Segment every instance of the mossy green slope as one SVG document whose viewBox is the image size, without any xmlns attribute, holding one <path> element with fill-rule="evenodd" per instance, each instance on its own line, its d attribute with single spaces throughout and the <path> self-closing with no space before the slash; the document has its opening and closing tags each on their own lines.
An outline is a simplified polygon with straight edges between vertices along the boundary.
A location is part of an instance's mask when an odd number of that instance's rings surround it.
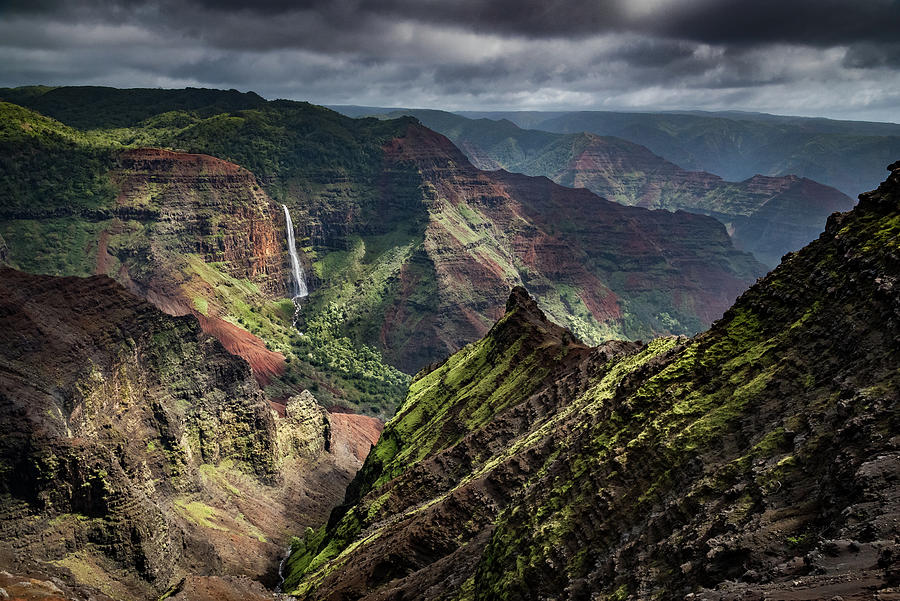
<svg viewBox="0 0 900 601">
<path fill-rule="evenodd" d="M 331 560 L 341 563 L 340 556 L 355 536 L 375 536 L 383 519 L 399 508 L 415 512 L 417 504 L 416 493 L 407 486 L 401 491 L 388 484 L 421 462 L 459 444 L 464 437 L 490 423 L 495 416 L 539 391 L 560 374 L 583 361 L 590 351 L 567 331 L 547 320 L 523 288 L 516 288 L 508 303 L 506 315 L 494 325 L 485 338 L 464 348 L 440 365 L 418 376 L 412 384 L 406 401 L 387 424 L 380 440 L 349 489 L 347 503 L 333 513 L 327 539 L 324 532 L 309 535 L 289 560 L 285 591 L 297 587 L 303 571 L 321 570 L 314 579 L 322 579 L 335 572 Z M 351 508 L 350 504 L 363 497 L 369 500 L 364 505 Z M 482 461 L 490 460 L 490 454 L 484 454 Z M 309 590 L 308 582 L 302 589 Z"/>
<path fill-rule="evenodd" d="M 900 166 L 897 162 L 887 183 L 862 198 L 856 210 L 830 219 L 825 233 L 744 294 L 711 330 L 692 339 L 659 339 L 640 349 L 596 350 L 545 380 L 542 390 L 507 388 L 486 420 L 470 421 L 465 390 L 428 389 L 426 374 L 391 428 L 417 424 L 397 437 L 385 434 L 328 530 L 314 537 L 297 557 L 292 585 L 307 598 L 501 599 L 682 598 L 691 592 L 699 598 L 766 594 L 776 598 L 797 587 L 818 598 L 832 596 L 840 581 L 847 592 L 890 587 L 894 540 L 898 493 L 896 474 L 900 420 L 900 296 Z M 448 361 L 444 378 L 466 362 L 466 350 Z M 444 444 L 436 444 L 435 432 L 454 432 Z M 443 415 L 436 431 L 428 416 Z M 490 388 L 503 392 L 502 380 Z"/>
</svg>

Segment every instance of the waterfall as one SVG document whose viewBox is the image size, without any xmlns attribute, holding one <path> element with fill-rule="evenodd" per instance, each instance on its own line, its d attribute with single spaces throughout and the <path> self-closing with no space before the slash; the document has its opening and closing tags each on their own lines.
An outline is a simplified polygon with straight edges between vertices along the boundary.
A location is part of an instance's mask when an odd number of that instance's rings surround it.
<svg viewBox="0 0 900 601">
<path fill-rule="evenodd" d="M 293 276 L 293 298 L 297 299 L 308 296 L 308 292 L 303 269 L 300 263 L 296 249 L 293 225 L 289 211 L 286 205 L 282 204 L 285 217 L 289 251 Z"/>
</svg>

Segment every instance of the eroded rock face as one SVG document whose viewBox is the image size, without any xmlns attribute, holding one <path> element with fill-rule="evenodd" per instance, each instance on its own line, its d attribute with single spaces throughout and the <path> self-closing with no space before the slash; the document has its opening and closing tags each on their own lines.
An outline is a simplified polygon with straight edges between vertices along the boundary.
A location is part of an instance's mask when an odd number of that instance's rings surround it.
<svg viewBox="0 0 900 601">
<path fill-rule="evenodd" d="M 511 287 L 524 284 L 553 319 L 569 327 L 580 337 L 593 343 L 609 337 L 637 338 L 658 333 L 694 333 L 718 317 L 764 268 L 749 256 L 734 249 L 723 227 L 711 218 L 685 213 L 653 212 L 609 202 L 588 191 L 565 188 L 543 178 L 476 170 L 447 138 L 414 124 L 403 137 L 393 140 L 384 148 L 390 165 L 413 165 L 421 178 L 428 215 L 420 261 L 436 280 L 434 294 L 429 297 L 435 308 L 423 316 L 415 306 L 406 306 L 408 295 L 397 295 L 395 304 L 386 311 L 393 329 L 382 332 L 386 348 L 399 351 L 396 361 L 410 371 L 485 334 L 503 310 L 501 301 Z M 413 269 L 399 274 L 402 290 L 419 285 Z M 410 332 L 419 344 L 409 345 L 394 336 Z"/>
<path fill-rule="evenodd" d="M 304 390 L 301 394 L 288 399 L 285 408 L 285 416 L 281 423 L 278 440 L 280 452 L 284 455 L 295 455 L 303 457 L 315 458 L 324 452 L 329 443 L 328 426 L 329 428 L 328 412 L 320 405 L 309 391 Z"/>
<path fill-rule="evenodd" d="M 506 120 L 474 120 L 442 111 L 414 110 L 394 113 L 415 115 L 427 126 L 449 137 L 479 169 L 503 170 L 535 176 L 546 176 L 565 186 L 589 189 L 603 197 L 623 204 L 671 210 L 683 210 L 710 215 L 725 224 L 738 247 L 751 252 L 767 266 L 776 266 L 784 254 L 798 249 L 817 237 L 830 213 L 852 209 L 853 200 L 839 190 L 812 180 L 791 175 L 772 177 L 756 175 L 743 181 L 727 181 L 711 173 L 687 170 L 659 156 L 646 147 L 619 137 L 586 133 L 557 133 L 520 128 Z M 783 165 L 773 171 L 760 172 L 784 172 Z"/>
<path fill-rule="evenodd" d="M 37 276 L 6 269 L 0 270 L 0 417 L 5 429 L 0 441 L 0 563 L 11 569 L 39 570 L 47 577 L 60 578 L 75 590 L 100 590 L 117 598 L 157 597 L 186 574 L 247 576 L 274 585 L 288 535 L 323 520 L 358 467 L 359 460 L 325 452 L 331 441 L 327 415 L 309 394 L 291 401 L 286 419 L 278 419 L 244 361 L 227 353 L 217 340 L 204 334 L 192 316 L 168 316 L 103 275 L 84 279 Z"/>
<path fill-rule="evenodd" d="M 251 173 L 235 164 L 209 156 L 156 149 L 137 149 L 121 153 L 117 167 L 109 176 L 119 191 L 116 201 L 116 217 L 100 234 L 97 255 L 97 273 L 109 274 L 166 312 L 176 315 L 194 313 L 204 331 L 218 338 L 229 351 L 247 360 L 261 384 L 284 371 L 284 356 L 268 350 L 262 340 L 238 326 L 219 318 L 226 312 L 215 288 L 223 276 L 254 285 L 264 299 L 285 295 L 286 278 L 283 218 Z M 217 264 L 216 271 L 210 271 L 208 264 Z"/>
<path fill-rule="evenodd" d="M 609 343 L 589 350 L 547 319 L 521 289 L 513 291 L 505 316 L 481 339 L 414 381 L 406 403 L 392 420 L 324 532 L 310 537 L 291 559 L 291 588 L 306 599 L 563 599 L 624 598 L 779 599 L 865 598 L 897 591 L 900 427 L 900 295 L 900 162 L 886 182 L 850 212 L 830 218 L 825 233 L 746 292 L 709 331 L 693 338 L 661 338 L 648 343 Z"/>
<path fill-rule="evenodd" d="M 118 168 L 109 175 L 120 191 L 116 201 L 118 213 L 124 216 L 129 212 L 153 214 L 154 220 L 151 252 L 159 252 L 200 255 L 206 263 L 224 263 L 226 271 L 233 277 L 253 281 L 267 293 L 284 295 L 286 281 L 285 264 L 284 228 L 276 208 L 250 172 L 235 164 L 206 155 L 145 148 L 123 152 L 118 159 Z M 98 270 L 104 266 L 103 250 L 109 251 L 108 247 L 98 251 Z"/>
</svg>

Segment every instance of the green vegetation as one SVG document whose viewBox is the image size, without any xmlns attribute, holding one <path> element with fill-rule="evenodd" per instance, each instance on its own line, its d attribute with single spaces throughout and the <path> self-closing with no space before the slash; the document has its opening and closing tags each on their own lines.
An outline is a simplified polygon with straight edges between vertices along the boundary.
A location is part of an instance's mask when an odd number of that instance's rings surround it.
<svg viewBox="0 0 900 601">
<path fill-rule="evenodd" d="M 405 394 L 409 377 L 388 364 L 374 344 L 378 337 L 371 315 L 384 311 L 397 293 L 395 283 L 400 267 L 421 242 L 420 226 L 407 208 L 400 206 L 392 213 L 376 212 L 377 191 L 373 180 L 382 167 L 381 143 L 403 131 L 406 122 L 356 121 L 305 103 L 283 102 L 269 103 L 255 95 L 209 90 L 116 90 L 105 88 L 42 88 L 0 90 L 0 97 L 28 105 L 67 122 L 69 126 L 9 102 L 0 103 L 0 196 L 8 199 L 0 213 L 0 234 L 9 247 L 7 260 L 12 266 L 38 273 L 87 276 L 97 270 L 101 236 L 108 248 L 104 272 L 119 275 L 125 270 L 132 280 L 143 282 L 163 275 L 171 292 L 181 289 L 195 311 L 205 316 L 220 316 L 262 338 L 270 349 L 283 353 L 289 361 L 285 375 L 272 381 L 269 392 L 278 398 L 309 387 L 322 403 L 349 406 L 387 418 Z M 124 148 L 155 146 L 207 153 L 236 162 L 253 170 L 273 198 L 293 206 L 298 220 L 305 214 L 294 207 L 300 198 L 329 212 L 363 211 L 363 218 L 383 224 L 383 233 L 349 239 L 348 244 L 362 252 L 347 258 L 347 251 L 331 246 L 306 248 L 328 288 L 310 298 L 302 310 L 302 335 L 291 326 L 294 306 L 260 291 L 259 283 L 232 276 L 232 266 L 184 251 L 184 241 L 163 237 L 155 215 L 171 192 L 154 181 L 133 192 L 128 219 L 116 218 L 115 154 Z M 221 244 L 214 231 L 203 242 L 211 249 Z"/>
<path fill-rule="evenodd" d="M 549 132 L 565 133 L 588 132 L 604 136 L 617 136 L 647 147 L 654 153 L 686 169 L 707 171 L 732 181 L 740 181 L 758 174 L 797 174 L 835 187 L 854 198 L 861 192 L 875 188 L 883 178 L 883 168 L 900 155 L 900 128 L 896 124 L 830 120 L 751 113 L 703 113 L 697 114 L 586 111 L 566 113 L 493 113 L 491 119 L 508 119 L 523 127 Z"/>
<path fill-rule="evenodd" d="M 96 215 L 107 216 L 115 196 L 115 191 L 106 174 L 113 164 L 112 149 L 117 146 L 114 141 L 101 135 L 89 135 L 13 104 L 0 101 L 0 195 L 4 200 L 0 213 L 0 219 L 12 216 L 23 218 L 77 214 L 89 218 Z"/>
<path fill-rule="evenodd" d="M 235 90 L 228 91 L 190 88 L 179 90 L 145 89 L 121 89 L 91 86 L 53 87 L 43 86 L 29 86 L 17 88 L 0 88 L 0 99 L 28 107 L 78 128 L 87 130 L 120 128 L 134 125 L 153 116 L 172 111 L 182 111 L 201 116 L 207 116 L 265 105 L 266 100 L 253 93 L 241 93 Z"/>
<path fill-rule="evenodd" d="M 386 550 L 410 544 L 416 551 L 392 558 L 399 574 L 412 565 L 416 574 L 440 575 L 451 552 L 475 558 L 477 569 L 446 595 L 460 600 L 550 597 L 579 583 L 597 583 L 591 593 L 606 599 L 653 598 L 706 585 L 691 574 L 698 558 L 706 573 L 729 579 L 735 557 L 717 546 L 720 534 L 740 545 L 748 557 L 795 557 L 815 548 L 834 526 L 835 507 L 855 501 L 854 493 L 830 491 L 824 502 L 819 488 L 838 458 L 866 447 L 849 471 L 889 447 L 900 383 L 896 366 L 900 358 L 891 326 L 871 321 L 894 306 L 888 283 L 896 272 L 897 194 L 885 200 L 866 200 L 854 213 L 831 220 L 827 233 L 746 293 L 711 330 L 692 339 L 662 338 L 598 364 L 586 361 L 560 376 L 549 357 L 566 352 L 566 340 L 512 310 L 481 341 L 471 344 L 413 382 L 407 398 L 368 459 L 351 492 L 354 502 L 334 529 L 318 532 L 302 547 L 290 576 L 296 592 L 341 590 L 343 570 L 377 588 L 381 577 L 363 567 Z M 440 524 L 463 519 L 465 527 L 442 530 Z M 486 531 L 491 539 L 483 548 L 475 540 Z M 779 536 L 753 537 L 759 527 Z M 428 540 L 409 534 L 427 528 Z M 401 591 L 402 576 L 391 585 Z M 617 570 L 607 570 L 614 556 Z"/>
<path fill-rule="evenodd" d="M 87 276 L 93 274 L 96 266 L 97 243 L 100 233 L 109 222 L 105 221 L 90 221 L 74 217 L 62 217 L 58 218 L 0 220 L 0 235 L 6 240 L 10 241 L 8 262 L 13 266 L 29 272 L 53 275 L 66 275 Z"/>
</svg>

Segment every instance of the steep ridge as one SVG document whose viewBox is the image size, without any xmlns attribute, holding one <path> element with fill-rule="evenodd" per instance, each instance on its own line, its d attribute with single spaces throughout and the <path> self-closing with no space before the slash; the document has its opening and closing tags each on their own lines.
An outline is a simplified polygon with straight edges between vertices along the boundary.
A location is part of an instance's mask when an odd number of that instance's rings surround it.
<svg viewBox="0 0 900 601">
<path fill-rule="evenodd" d="M 865 599 L 895 595 L 900 582 L 897 513 L 900 502 L 900 346 L 900 163 L 894 163 L 890 178 L 876 191 L 863 195 L 854 211 L 831 217 L 823 234 L 746 292 L 710 330 L 693 338 L 661 338 L 648 343 L 610 343 L 588 350 L 549 322 L 521 288 L 513 291 L 506 314 L 484 338 L 416 379 L 406 400 L 348 490 L 345 504 L 333 513 L 328 527 L 294 546 L 288 583 L 304 599 L 740 599 Z"/>
<path fill-rule="evenodd" d="M 578 337 L 594 343 L 616 335 L 637 338 L 660 332 L 690 333 L 701 329 L 724 311 L 749 281 L 764 270 L 747 255 L 733 250 L 724 229 L 712 219 L 684 212 L 650 211 L 609 202 L 585 190 L 575 190 L 556 185 L 548 179 L 476 170 L 447 138 L 415 124 L 386 147 L 386 155 L 395 163 L 414 165 L 423 182 L 429 218 L 423 247 L 436 273 L 438 302 L 433 336 L 448 352 L 484 334 L 492 321 L 503 314 L 497 302 L 511 286 L 526 284 L 552 318 L 573 330 Z"/>
<path fill-rule="evenodd" d="M 256 586 L 247 577 L 273 585 L 289 532 L 320 524 L 362 461 L 344 449 L 378 437 L 373 418 L 350 416 L 356 427 L 332 428 L 330 416 L 309 393 L 288 400 L 284 417 L 278 417 L 253 379 L 247 363 L 227 353 L 217 340 L 203 334 L 193 317 L 172 317 L 130 294 L 108 277 L 65 278 L 31 275 L 5 268 L 0 271 L 0 418 L 5 428 L 0 444 L 0 565 L 9 572 L 42 580 L 53 577 L 76 597 L 102 594 L 118 599 L 155 598 L 173 586 L 203 589 L 209 576 L 235 577 L 234 599 Z"/>
<path fill-rule="evenodd" d="M 738 247 L 750 251 L 763 263 L 774 267 L 787 252 L 799 249 L 817 236 L 830 213 L 852 209 L 853 201 L 840 191 L 808 179 L 790 175 L 775 177 L 755 176 L 740 182 L 728 182 L 713 174 L 700 171 L 688 171 L 658 156 L 645 147 L 620 138 L 584 133 L 563 134 L 523 129 L 508 120 L 470 119 L 441 110 L 395 110 L 390 116 L 411 115 L 425 125 L 449 137 L 478 168 L 490 170 L 503 169 L 529 175 L 543 175 L 565 186 L 588 189 L 607 199 L 628 205 L 689 211 L 713 216 L 725 224 Z"/>
</svg>

